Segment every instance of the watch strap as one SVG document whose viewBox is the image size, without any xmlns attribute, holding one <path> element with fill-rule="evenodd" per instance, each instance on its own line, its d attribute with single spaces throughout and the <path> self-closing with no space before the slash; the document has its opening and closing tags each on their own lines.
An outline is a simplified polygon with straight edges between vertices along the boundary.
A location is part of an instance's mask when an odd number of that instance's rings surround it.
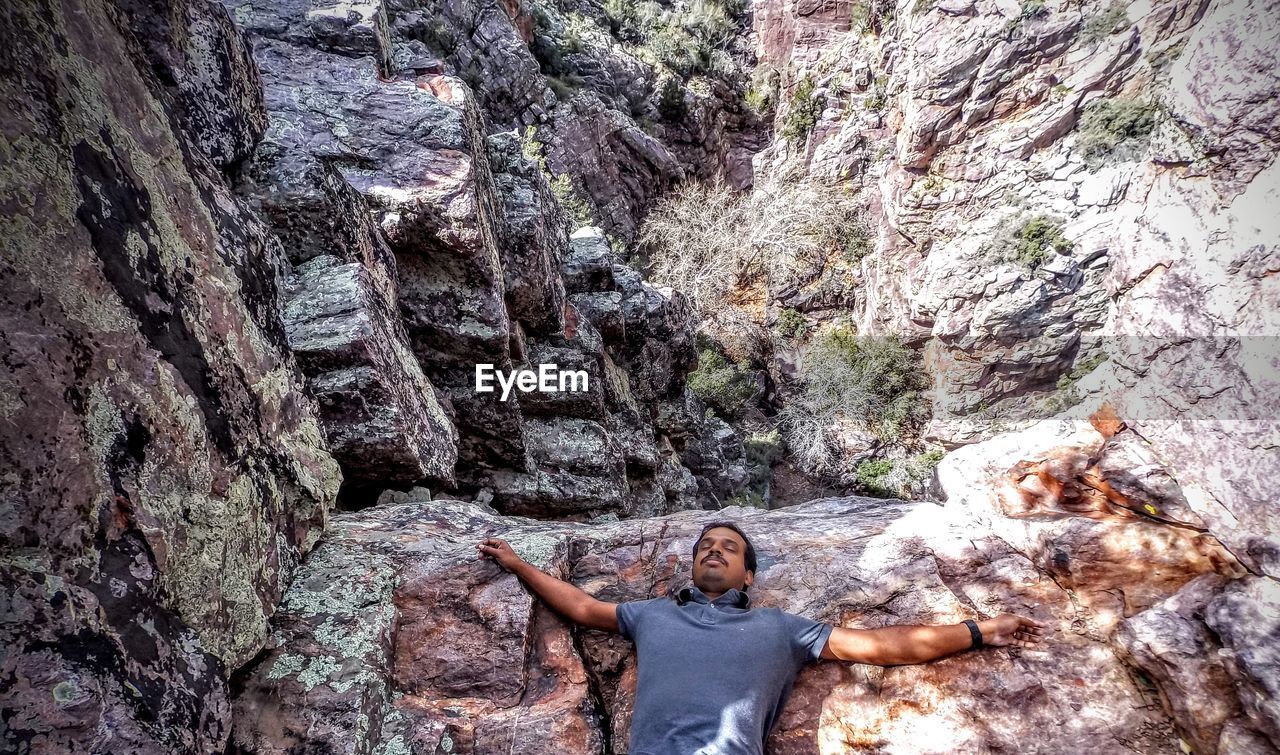
<svg viewBox="0 0 1280 755">
<path fill-rule="evenodd" d="M 962 622 L 968 627 L 972 640 L 971 649 L 977 649 L 983 647 L 984 643 L 982 635 L 975 621 L 971 619 Z"/>
</svg>

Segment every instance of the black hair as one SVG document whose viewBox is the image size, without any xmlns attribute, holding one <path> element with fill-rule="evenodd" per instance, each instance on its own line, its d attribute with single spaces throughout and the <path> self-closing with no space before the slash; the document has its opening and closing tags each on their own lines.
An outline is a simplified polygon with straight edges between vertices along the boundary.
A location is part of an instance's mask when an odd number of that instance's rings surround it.
<svg viewBox="0 0 1280 755">
<path fill-rule="evenodd" d="M 717 528 L 727 528 L 741 536 L 745 544 L 745 566 L 748 571 L 755 572 L 758 564 L 755 550 L 746 534 L 735 524 L 727 522 L 713 522 L 704 527 L 695 542 L 693 548 L 693 556 L 696 563 L 698 545 L 709 530 Z"/>
</svg>

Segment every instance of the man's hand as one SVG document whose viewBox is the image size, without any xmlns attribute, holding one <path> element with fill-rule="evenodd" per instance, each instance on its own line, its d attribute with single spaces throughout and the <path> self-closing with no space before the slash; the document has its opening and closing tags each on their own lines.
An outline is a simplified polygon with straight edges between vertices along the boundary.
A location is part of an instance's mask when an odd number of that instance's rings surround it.
<svg viewBox="0 0 1280 755">
<path fill-rule="evenodd" d="M 977 622 L 983 638 L 984 645 L 997 647 L 1013 645 L 1025 648 L 1041 642 L 1046 625 L 1033 619 L 1011 614 L 1004 614 L 993 618 Z"/>
<path fill-rule="evenodd" d="M 560 614 L 576 624 L 590 628 L 616 632 L 620 630 L 617 621 L 617 604 L 600 601 L 573 585 L 549 575 L 521 559 L 506 541 L 498 538 L 488 538 L 475 546 L 481 557 L 489 557 L 499 564 L 502 568 L 513 573 L 539 597 Z"/>
<path fill-rule="evenodd" d="M 514 572 L 517 566 L 523 562 L 506 541 L 498 538 L 489 538 L 476 545 L 477 550 L 483 555 L 491 558 L 499 564 L 503 569 Z"/>
</svg>

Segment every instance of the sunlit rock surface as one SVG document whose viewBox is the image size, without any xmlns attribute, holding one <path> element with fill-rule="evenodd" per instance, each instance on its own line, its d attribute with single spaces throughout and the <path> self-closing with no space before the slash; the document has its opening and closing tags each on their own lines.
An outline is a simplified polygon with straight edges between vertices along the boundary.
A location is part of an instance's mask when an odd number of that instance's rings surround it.
<svg viewBox="0 0 1280 755">
<path fill-rule="evenodd" d="M 919 666 L 879 668 L 824 661 L 804 671 L 769 746 L 769 752 L 997 751 L 1031 746 L 1040 751 L 1167 752 L 1186 742 L 1273 742 L 1275 665 L 1265 641 L 1275 620 L 1273 580 L 1251 577 L 1213 536 L 1162 514 L 1169 492 L 1142 497 L 1130 473 L 1100 471 L 1111 444 L 1124 444 L 1085 425 L 1042 436 L 1040 453 L 1024 439 L 1022 464 L 986 467 L 976 458 L 940 478 L 952 495 L 946 504 L 855 498 L 830 499 L 772 511 L 736 508 L 590 526 L 521 520 L 453 501 L 414 501 L 336 516 L 333 527 L 286 598 L 266 652 L 247 673 L 237 699 L 233 743 L 248 752 L 440 750 L 495 753 L 510 745 L 526 752 L 625 752 L 636 662 L 628 642 L 614 635 L 568 627 L 498 566 L 476 558 L 474 543 L 487 536 L 505 537 L 524 558 L 605 600 L 622 601 L 661 596 L 688 582 L 692 539 L 706 522 L 728 518 L 746 529 L 761 556 L 754 601 L 848 627 L 956 621 L 1014 611 L 1048 622 L 1053 631 L 1041 650 L 986 650 Z M 1239 628 L 1190 648 L 1204 658 L 1185 667 L 1171 661 L 1159 617 L 1174 611 L 1184 588 L 1211 598 L 1203 622 Z M 1208 685 L 1215 698 L 1163 710 L 1159 695 L 1197 696 L 1195 684 Z M 1157 506 L 1157 516 L 1130 507 Z M 1230 659 L 1210 650 L 1229 646 Z M 1191 671 L 1181 686 L 1169 680 Z"/>
</svg>

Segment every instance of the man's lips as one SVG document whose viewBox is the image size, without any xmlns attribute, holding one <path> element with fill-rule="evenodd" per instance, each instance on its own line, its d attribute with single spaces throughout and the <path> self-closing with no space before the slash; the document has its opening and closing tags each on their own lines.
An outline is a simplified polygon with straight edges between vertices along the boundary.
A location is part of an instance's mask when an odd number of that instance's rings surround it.
<svg viewBox="0 0 1280 755">
<path fill-rule="evenodd" d="M 717 562 L 721 565 L 727 566 L 727 562 L 718 557 L 710 556 L 703 560 L 703 564 L 706 565 L 713 561 Z"/>
</svg>

